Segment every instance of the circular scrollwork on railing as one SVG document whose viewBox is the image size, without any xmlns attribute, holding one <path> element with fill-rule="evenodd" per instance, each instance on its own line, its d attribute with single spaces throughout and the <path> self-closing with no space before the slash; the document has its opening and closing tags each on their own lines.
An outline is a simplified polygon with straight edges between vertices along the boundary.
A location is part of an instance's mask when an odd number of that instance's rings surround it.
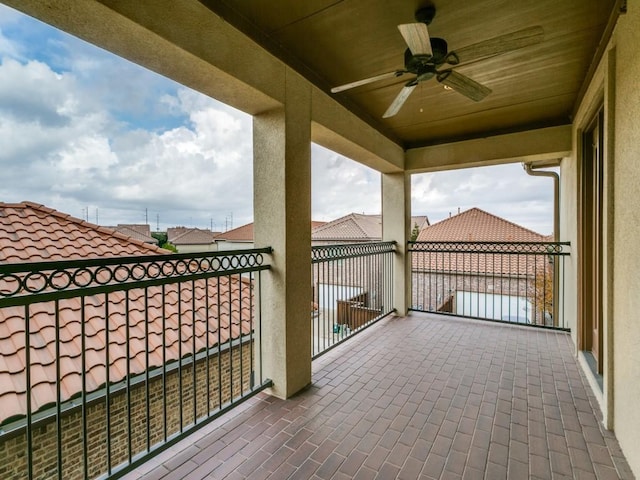
<svg viewBox="0 0 640 480">
<path fill-rule="evenodd" d="M 104 259 L 97 259 L 95 264 L 86 260 L 60 262 L 52 267 L 51 262 L 43 265 L 43 270 L 35 270 L 33 265 L 25 265 L 24 271 L 17 271 L 13 265 L 5 274 L 0 265 L 0 298 L 14 297 L 25 294 L 37 294 L 48 291 L 62 291 L 68 289 L 79 289 L 160 279 L 191 275 L 208 274 L 250 270 L 262 266 L 265 258 L 262 251 L 249 251 L 225 255 L 210 254 L 206 256 L 196 256 L 185 258 L 169 258 L 155 259 L 151 257 L 140 257 L 139 261 L 132 262 L 130 257 L 122 259 L 122 263 L 118 263 L 118 259 L 109 260 L 105 265 Z"/>
<path fill-rule="evenodd" d="M 370 242 L 366 243 L 334 245 L 312 246 L 312 262 L 316 263 L 324 261 L 336 260 L 353 257 L 361 257 L 394 252 L 394 242 Z"/>
<path fill-rule="evenodd" d="M 464 253 L 487 254 L 542 254 L 555 255 L 564 254 L 564 243 L 534 242 L 443 242 L 414 242 L 409 244 L 409 250 L 413 252 L 434 253 Z"/>
<path fill-rule="evenodd" d="M 40 272 L 31 272 L 26 275 L 22 281 L 25 290 L 30 293 L 38 293 L 43 291 L 47 288 L 48 284 L 48 276 Z"/>
</svg>

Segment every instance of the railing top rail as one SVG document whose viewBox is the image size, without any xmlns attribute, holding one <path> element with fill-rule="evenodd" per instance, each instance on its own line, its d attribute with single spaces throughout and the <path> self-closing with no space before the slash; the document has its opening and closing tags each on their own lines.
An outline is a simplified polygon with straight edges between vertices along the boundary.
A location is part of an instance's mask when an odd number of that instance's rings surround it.
<svg viewBox="0 0 640 480">
<path fill-rule="evenodd" d="M 268 254 L 272 253 L 272 247 L 265 247 L 263 248 L 224 251 L 189 253 L 174 253 L 162 254 L 103 257 L 95 258 L 72 260 L 57 260 L 38 262 L 24 262 L 18 263 L 0 264 L 0 274 L 15 273 L 22 273 L 74 268 L 84 268 L 119 265 L 124 265 L 159 262 L 169 260 L 196 260 L 219 257 L 237 257 L 250 254 Z"/>
<path fill-rule="evenodd" d="M 565 256 L 570 254 L 565 247 L 569 247 L 571 242 L 527 242 L 509 241 L 503 242 L 481 241 L 430 241 L 426 242 L 408 242 L 409 252 L 431 252 L 454 253 L 482 253 L 538 255 L 542 254 L 546 255 Z"/>
<path fill-rule="evenodd" d="M 335 260 L 386 253 L 395 252 L 396 241 L 388 241 L 386 242 L 368 242 L 349 244 L 342 244 L 322 245 L 312 246 L 312 251 L 311 255 L 312 263 L 318 263 L 324 261 Z"/>
</svg>

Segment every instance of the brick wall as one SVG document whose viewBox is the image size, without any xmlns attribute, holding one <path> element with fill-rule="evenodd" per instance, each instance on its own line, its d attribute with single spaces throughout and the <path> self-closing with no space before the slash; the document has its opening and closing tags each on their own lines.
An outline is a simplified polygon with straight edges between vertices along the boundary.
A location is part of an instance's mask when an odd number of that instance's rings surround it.
<svg viewBox="0 0 640 480">
<path fill-rule="evenodd" d="M 202 418 L 207 416 L 207 407 L 212 413 L 231 400 L 231 391 L 234 398 L 249 390 L 252 366 L 251 349 L 250 344 L 244 343 L 242 349 L 234 346 L 231 356 L 229 351 L 220 353 L 220 368 L 217 354 L 196 362 L 194 395 L 193 365 L 183 366 L 181 373 L 176 369 L 166 373 L 164 385 L 162 375 L 149 380 L 149 417 L 147 422 L 146 382 L 136 384 L 130 389 L 131 421 L 131 456 L 147 450 L 147 435 L 151 446 L 163 440 L 165 434 L 164 419 L 166 414 L 166 435 L 170 436 L 194 422 L 194 396 L 196 417 Z M 107 418 L 106 395 L 87 407 L 87 435 L 88 477 L 94 478 L 107 472 Z M 61 418 L 62 446 L 62 479 L 71 480 L 83 479 L 83 428 L 82 411 L 78 409 L 66 414 Z M 39 479 L 57 478 L 57 443 L 55 416 L 46 424 L 32 430 L 32 451 L 33 477 Z M 129 450 L 128 404 L 126 390 L 110 395 L 110 452 L 112 468 L 128 461 Z M 26 431 L 21 433 L 6 440 L 0 439 L 0 479 L 27 479 L 27 448 Z M 207 362 L 209 366 L 209 388 L 207 392 Z M 218 384 L 219 372 L 221 380 L 221 391 Z M 182 422 L 180 415 L 182 397 Z"/>
</svg>

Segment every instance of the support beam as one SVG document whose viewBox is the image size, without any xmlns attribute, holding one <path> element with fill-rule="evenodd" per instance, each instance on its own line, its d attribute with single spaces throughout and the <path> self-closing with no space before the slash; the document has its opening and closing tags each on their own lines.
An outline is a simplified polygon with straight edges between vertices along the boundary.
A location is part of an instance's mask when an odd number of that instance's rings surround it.
<svg viewBox="0 0 640 480">
<path fill-rule="evenodd" d="M 571 155 L 572 149 L 572 133 L 570 125 L 566 125 L 482 138 L 409 150 L 406 155 L 406 171 L 412 173 L 431 172 L 436 171 L 519 162 L 537 162 L 567 157 Z"/>
<path fill-rule="evenodd" d="M 376 170 L 382 173 L 388 173 L 401 172 L 404 168 L 404 151 L 402 147 L 368 125 L 324 92 L 314 87 L 312 95 L 312 110 L 313 114 L 312 135 L 312 141 Z"/>
<path fill-rule="evenodd" d="M 262 328 L 262 368 L 265 376 L 273 380 L 272 395 L 286 399 L 311 383 L 311 306 L 312 302 L 311 273 L 311 210 L 310 87 L 300 76 L 288 70 L 286 77 L 286 101 L 283 107 L 254 117 L 253 131 L 254 145 L 254 186 L 255 242 L 257 247 L 273 246 L 272 269 L 264 275 L 261 288 Z"/>
<path fill-rule="evenodd" d="M 411 226 L 411 189 L 410 176 L 403 173 L 382 174 L 382 214 L 383 232 L 382 236 L 384 241 L 396 241 L 397 252 L 394 261 L 394 307 L 398 315 L 405 316 L 411 303 L 410 281 L 411 269 L 407 252 L 407 242 L 409 238 Z"/>
</svg>

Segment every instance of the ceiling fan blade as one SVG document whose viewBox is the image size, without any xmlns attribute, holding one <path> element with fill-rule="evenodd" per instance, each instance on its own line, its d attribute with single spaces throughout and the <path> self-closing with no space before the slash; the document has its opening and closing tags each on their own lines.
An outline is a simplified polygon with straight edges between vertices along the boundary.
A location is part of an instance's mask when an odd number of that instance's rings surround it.
<svg viewBox="0 0 640 480">
<path fill-rule="evenodd" d="M 453 65 L 470 62 L 482 58 L 508 52 L 539 43 L 543 41 L 544 37 L 544 29 L 540 26 L 534 26 L 514 32 L 502 35 L 461 48 L 451 52 L 446 58 L 446 62 Z"/>
<path fill-rule="evenodd" d="M 431 44 L 427 26 L 425 23 L 413 23 L 409 24 L 402 24 L 397 26 L 399 30 L 413 55 L 426 55 L 433 56 Z"/>
<path fill-rule="evenodd" d="M 477 102 L 483 99 L 493 91 L 485 86 L 475 81 L 470 78 L 455 71 L 449 70 L 437 73 L 437 81 L 448 86 L 459 93 Z"/>
<path fill-rule="evenodd" d="M 398 77 L 407 72 L 399 69 L 399 71 L 390 72 L 372 77 L 353 82 L 336 87 L 331 89 L 331 93 L 336 93 L 370 83 L 389 78 Z"/>
<path fill-rule="evenodd" d="M 418 83 L 416 80 L 413 80 L 403 87 L 403 88 L 383 115 L 383 118 L 388 118 L 396 115 L 414 89 Z"/>
</svg>

